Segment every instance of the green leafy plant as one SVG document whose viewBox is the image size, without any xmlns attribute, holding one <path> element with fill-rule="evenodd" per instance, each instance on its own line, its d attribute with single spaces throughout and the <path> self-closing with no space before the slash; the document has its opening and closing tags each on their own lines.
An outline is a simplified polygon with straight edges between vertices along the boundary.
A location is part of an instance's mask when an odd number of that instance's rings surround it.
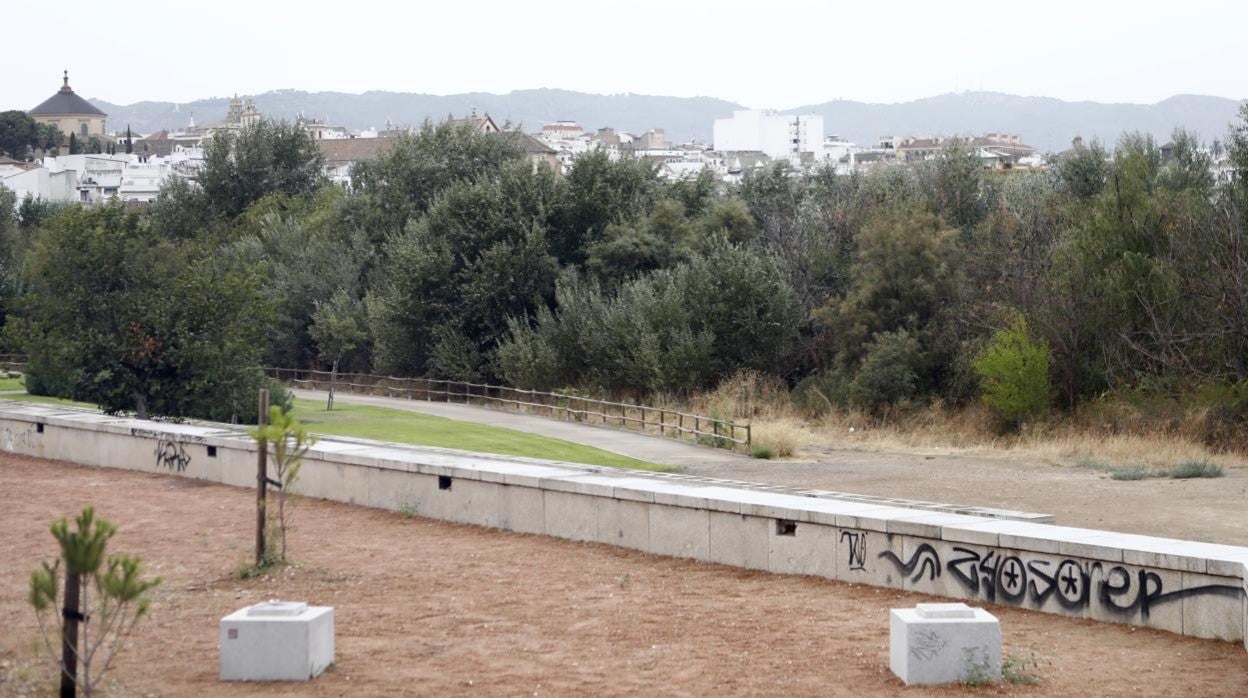
<svg viewBox="0 0 1248 698">
<path fill-rule="evenodd" d="M 1034 649 L 1029 649 L 1024 652 L 1009 652 L 1002 659 L 1002 676 L 1005 682 L 1012 684 L 1025 685 L 1038 685 L 1042 683 L 1045 677 L 1041 670 L 1043 660 Z"/>
<path fill-rule="evenodd" d="M 278 405 L 269 408 L 268 423 L 249 432 L 262 448 L 272 447 L 272 466 L 276 478 L 269 483 L 277 487 L 277 510 L 272 516 L 280 537 L 276 560 L 284 563 L 287 559 L 287 534 L 290 524 L 288 501 L 290 491 L 299 476 L 304 456 L 317 440 L 292 413 L 284 412 Z"/>
<path fill-rule="evenodd" d="M 992 683 L 996 680 L 988 655 L 988 650 L 986 646 L 968 647 L 963 650 L 963 659 L 964 667 L 961 682 L 967 686 L 983 686 Z"/>
<path fill-rule="evenodd" d="M 751 457 L 758 459 L 769 460 L 775 456 L 773 449 L 767 446 L 761 446 L 757 445 L 752 447 L 750 453 Z"/>
<path fill-rule="evenodd" d="M 61 696 L 74 695 L 78 688 L 88 697 L 94 694 L 115 657 L 138 622 L 148 611 L 150 602 L 147 593 L 161 582 L 160 578 L 143 579 L 141 560 L 136 556 L 120 555 L 106 556 L 107 543 L 117 530 L 108 521 L 95 518 L 94 508 L 86 507 L 76 519 L 73 531 L 65 517 L 51 524 L 51 532 L 60 547 L 60 557 L 51 564 L 45 561 L 31 576 L 28 600 L 34 609 L 49 657 L 55 657 L 52 638 L 58 634 L 61 639 L 61 657 L 58 667 L 61 678 Z M 62 591 L 58 581 L 63 565 L 65 584 Z"/>
<path fill-rule="evenodd" d="M 973 360 L 973 367 L 979 376 L 985 404 L 997 411 L 1008 424 L 1017 425 L 1026 419 L 1041 414 L 1047 408 L 1050 397 L 1049 367 L 1050 351 L 1046 343 L 1031 340 L 1026 319 L 1020 316 L 1007 328 L 995 333 L 989 345 Z"/>
<path fill-rule="evenodd" d="M 1224 473 L 1222 466 L 1206 461 L 1187 461 L 1178 464 L 1167 470 L 1167 476 L 1173 479 L 1212 478 L 1222 477 Z"/>
</svg>

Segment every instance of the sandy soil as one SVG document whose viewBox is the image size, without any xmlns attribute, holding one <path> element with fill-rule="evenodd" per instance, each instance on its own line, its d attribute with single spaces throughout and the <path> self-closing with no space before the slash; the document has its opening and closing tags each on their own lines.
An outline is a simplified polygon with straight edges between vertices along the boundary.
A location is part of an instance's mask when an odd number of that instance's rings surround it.
<svg viewBox="0 0 1248 698">
<path fill-rule="evenodd" d="M 777 576 L 587 544 L 467 527 L 315 500 L 301 501 L 292 540 L 293 565 L 270 577 L 240 581 L 233 572 L 248 556 L 254 502 L 249 491 L 172 478 L 4 456 L 0 464 L 0 696 L 46 692 L 52 673 L 36 660 L 34 617 L 24 601 L 28 573 L 55 547 L 47 523 L 88 503 L 120 527 L 112 549 L 138 553 L 165 581 L 133 645 L 122 654 L 113 674 L 121 695 L 671 695 L 890 695 L 903 690 L 887 669 L 887 609 L 924 600 L 921 596 L 809 578 Z M 905 694 L 1248 695 L 1248 655 L 1240 645 L 1190 639 L 1155 631 L 1069 619 L 996 607 L 1010 653 L 1033 647 L 1045 662 L 1042 685 L 906 690 Z M 336 606 L 338 664 L 311 684 L 240 685 L 217 682 L 216 621 L 238 607 L 275 596 Z"/>
<path fill-rule="evenodd" d="M 1228 468 L 1224 477 L 1214 479 L 1113 481 L 1103 472 L 1009 454 L 987 456 L 943 453 L 886 453 L 840 450 L 810 450 L 800 459 L 781 461 L 735 461 L 706 466 L 690 466 L 681 470 L 690 474 L 810 488 L 1054 514 L 1063 525 L 1248 546 L 1248 472 L 1243 468 Z"/>
</svg>

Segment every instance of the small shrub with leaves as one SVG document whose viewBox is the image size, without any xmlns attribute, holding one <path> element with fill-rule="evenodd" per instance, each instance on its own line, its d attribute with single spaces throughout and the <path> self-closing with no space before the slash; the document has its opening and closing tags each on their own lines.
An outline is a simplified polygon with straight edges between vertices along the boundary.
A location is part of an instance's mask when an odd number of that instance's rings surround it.
<svg viewBox="0 0 1248 698">
<path fill-rule="evenodd" d="M 112 662 L 149 608 L 148 592 L 161 582 L 160 578 L 144 578 L 140 558 L 128 555 L 106 555 L 107 544 L 117 530 L 111 523 L 95 517 L 94 509 L 88 506 L 76 517 L 73 531 L 65 517 L 53 523 L 50 531 L 60 547 L 60 556 L 51 564 L 45 561 L 31 576 L 28 599 L 34 610 L 49 657 L 55 659 L 57 646 L 63 655 L 57 664 L 61 680 L 61 695 L 73 695 L 76 688 L 89 697 L 96 692 Z M 65 582 L 63 589 L 59 582 L 63 572 Z"/>
<path fill-rule="evenodd" d="M 985 404 L 997 411 L 1008 424 L 1017 425 L 1026 419 L 1041 414 L 1047 408 L 1050 397 L 1049 367 L 1050 351 L 1046 343 L 1032 341 L 1025 318 L 1020 317 L 1010 327 L 997 332 L 986 349 L 975 358 L 972 365 L 980 377 L 980 384 Z"/>
</svg>

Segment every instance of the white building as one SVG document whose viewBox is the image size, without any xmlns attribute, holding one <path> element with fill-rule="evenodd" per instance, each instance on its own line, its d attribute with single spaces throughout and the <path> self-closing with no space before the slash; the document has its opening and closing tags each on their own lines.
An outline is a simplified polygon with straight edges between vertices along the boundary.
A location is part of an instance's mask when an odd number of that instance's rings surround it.
<svg viewBox="0 0 1248 698">
<path fill-rule="evenodd" d="M 731 118 L 716 119 L 713 126 L 714 150 L 722 152 L 749 151 L 761 151 L 772 159 L 787 160 L 796 165 L 813 162 L 824 158 L 824 126 L 823 117 L 818 115 L 784 115 L 772 111 L 750 110 L 735 111 Z"/>
<path fill-rule="evenodd" d="M 20 200 L 26 197 L 56 202 L 94 204 L 116 199 L 127 203 L 150 203 L 156 199 L 162 186 L 170 179 L 176 177 L 194 179 L 203 163 L 202 148 L 185 148 L 178 146 L 170 155 L 81 154 L 45 157 L 41 164 L 25 163 L 23 167 L 0 167 L 0 184 L 15 192 Z"/>
</svg>

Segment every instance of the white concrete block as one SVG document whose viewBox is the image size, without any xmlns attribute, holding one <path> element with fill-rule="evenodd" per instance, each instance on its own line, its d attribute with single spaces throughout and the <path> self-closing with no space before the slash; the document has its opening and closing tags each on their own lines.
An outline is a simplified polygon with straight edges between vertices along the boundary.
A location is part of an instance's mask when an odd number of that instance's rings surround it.
<svg viewBox="0 0 1248 698">
<path fill-rule="evenodd" d="M 544 532 L 548 535 L 579 541 L 595 541 L 598 536 L 598 501 L 595 497 L 572 493 L 546 490 L 544 494 Z"/>
<path fill-rule="evenodd" d="M 709 512 L 709 538 L 708 561 L 723 564 L 752 569 L 766 570 L 768 566 L 769 549 L 768 544 L 768 528 L 774 525 L 773 520 L 720 512 Z"/>
<path fill-rule="evenodd" d="M 649 504 L 630 500 L 600 499 L 598 503 L 598 542 L 639 550 L 647 550 L 649 546 Z"/>
<path fill-rule="evenodd" d="M 968 681 L 999 681 L 1001 677 L 1001 635 L 998 619 L 983 609 L 973 608 L 961 603 L 939 603 L 935 604 L 919 604 L 913 609 L 890 609 L 890 669 L 906 684 L 937 684 Z"/>
<path fill-rule="evenodd" d="M 332 607 L 311 607 L 301 602 L 270 601 L 241 609 L 224 617 L 219 624 L 219 644 L 220 654 L 219 675 L 221 680 L 264 681 L 307 681 L 323 671 L 334 661 L 334 624 Z"/>
<path fill-rule="evenodd" d="M 649 508 L 649 552 L 659 555 L 707 560 L 709 556 L 709 512 L 705 510 L 688 509 L 674 506 L 651 504 Z"/>
</svg>

